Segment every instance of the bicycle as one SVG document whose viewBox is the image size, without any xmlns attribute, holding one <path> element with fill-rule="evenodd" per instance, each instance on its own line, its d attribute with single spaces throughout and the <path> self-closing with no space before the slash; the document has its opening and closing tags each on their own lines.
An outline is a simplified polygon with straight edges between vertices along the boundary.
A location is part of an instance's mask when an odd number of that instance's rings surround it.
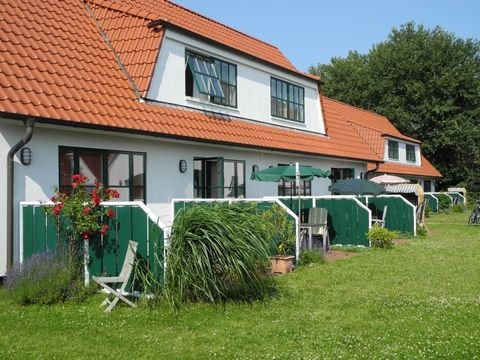
<svg viewBox="0 0 480 360">
<path fill-rule="evenodd" d="M 473 209 L 468 221 L 468 225 L 480 225 L 480 201 L 477 201 L 477 204 L 474 209 Z"/>
</svg>

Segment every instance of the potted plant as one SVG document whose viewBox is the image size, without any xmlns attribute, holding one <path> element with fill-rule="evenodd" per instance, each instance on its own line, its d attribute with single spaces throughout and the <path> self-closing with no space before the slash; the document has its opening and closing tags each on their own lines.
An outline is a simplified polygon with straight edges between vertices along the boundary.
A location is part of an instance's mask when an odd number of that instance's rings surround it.
<svg viewBox="0 0 480 360">
<path fill-rule="evenodd" d="M 275 255 L 271 257 L 272 273 L 277 274 L 281 274 L 291 272 L 293 267 L 293 261 L 295 257 L 292 254 L 295 248 L 295 236 L 294 225 L 282 207 L 276 204 L 274 204 L 271 209 L 264 213 L 264 220 L 269 228 L 271 237 L 275 245 Z"/>
</svg>

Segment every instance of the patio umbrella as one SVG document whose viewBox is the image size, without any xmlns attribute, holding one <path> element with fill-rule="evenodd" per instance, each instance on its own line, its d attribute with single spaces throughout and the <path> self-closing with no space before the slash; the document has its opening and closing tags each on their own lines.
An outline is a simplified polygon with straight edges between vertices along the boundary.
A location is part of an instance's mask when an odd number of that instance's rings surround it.
<svg viewBox="0 0 480 360">
<path fill-rule="evenodd" d="M 324 178 L 329 176 L 331 172 L 320 169 L 312 167 L 300 165 L 299 166 L 297 162 L 295 165 L 283 165 L 269 168 L 252 173 L 251 180 L 263 181 L 270 182 L 279 182 L 280 180 L 291 181 L 297 181 L 297 171 L 298 173 L 298 180 L 309 181 L 316 177 L 322 177 Z"/>
<path fill-rule="evenodd" d="M 329 186 L 329 190 L 333 193 L 344 195 L 377 195 L 382 193 L 386 193 L 386 190 L 380 185 L 371 181 L 362 179 L 349 179 L 345 180 L 340 180 Z"/>
<path fill-rule="evenodd" d="M 401 177 L 392 175 L 385 174 L 383 175 L 377 176 L 370 179 L 370 181 L 383 185 L 391 185 L 409 183 L 410 181 Z"/>
</svg>

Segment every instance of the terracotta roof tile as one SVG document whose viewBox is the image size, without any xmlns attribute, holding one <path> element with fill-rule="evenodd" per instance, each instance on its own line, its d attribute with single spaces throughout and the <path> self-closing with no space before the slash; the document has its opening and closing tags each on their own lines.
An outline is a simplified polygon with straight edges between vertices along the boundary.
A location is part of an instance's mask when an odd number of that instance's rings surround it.
<svg viewBox="0 0 480 360">
<path fill-rule="evenodd" d="M 384 159 L 384 136 L 386 135 L 412 142 L 420 143 L 418 140 L 402 135 L 390 122 L 386 117 L 331 99 L 323 97 L 322 101 L 326 114 L 334 113 L 339 117 L 343 118 L 345 123 L 349 123 L 352 127 L 377 155 L 379 159 Z M 388 162 L 380 164 L 377 173 L 389 173 L 393 174 L 438 177 L 442 176 L 426 158 L 422 155 L 421 166 Z M 369 170 L 375 169 L 375 165 L 372 163 L 368 165 Z"/>
<path fill-rule="evenodd" d="M 1 37 L 0 76 L 0 112 L 27 116 L 32 115 L 54 122 L 58 121 L 100 126 L 178 138 L 256 147 L 274 150 L 298 152 L 315 155 L 371 161 L 377 161 L 378 157 L 358 135 L 353 127 L 335 110 L 327 110 L 328 136 L 276 127 L 264 124 L 183 109 L 169 108 L 158 104 L 142 103 L 138 101 L 128 80 L 119 67 L 110 49 L 105 43 L 81 0 L 65 0 L 59 5 L 57 0 L 0 0 L 0 31 L 6 35 Z M 150 72 L 132 56 L 132 62 L 127 65 L 141 85 L 142 71 Z M 23 17 L 39 27 L 17 27 Z M 115 34 L 113 41 L 124 41 L 120 33 Z M 134 39 L 128 37 L 129 47 L 133 47 Z M 46 46 L 39 46 L 37 38 Z"/>
<path fill-rule="evenodd" d="M 107 8 L 153 21 L 160 20 L 164 22 L 186 30 L 200 36 L 248 55 L 270 63 L 310 78 L 316 80 L 320 79 L 317 76 L 299 71 L 281 52 L 278 48 L 274 46 L 215 21 L 167 0 L 87 0 L 89 3 Z"/>
</svg>

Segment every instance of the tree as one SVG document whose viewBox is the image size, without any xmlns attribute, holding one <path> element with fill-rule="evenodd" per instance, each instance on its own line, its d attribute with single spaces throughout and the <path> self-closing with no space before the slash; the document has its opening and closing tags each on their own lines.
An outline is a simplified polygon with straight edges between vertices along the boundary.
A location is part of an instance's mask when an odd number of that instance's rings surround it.
<svg viewBox="0 0 480 360">
<path fill-rule="evenodd" d="M 455 185 L 463 182 L 470 183 L 478 179 L 480 166 L 480 153 L 478 149 L 480 142 L 480 42 L 472 39 L 463 40 L 438 27 L 432 30 L 426 29 L 421 25 L 410 22 L 397 29 L 393 28 L 386 41 L 372 47 L 368 54 L 363 55 L 353 51 L 345 58 L 332 58 L 331 63 L 310 68 L 311 72 L 320 76 L 324 83 L 322 88 L 325 95 L 386 116 L 404 134 L 423 141 L 423 152 L 445 176 L 440 182 L 441 186 Z"/>
</svg>

